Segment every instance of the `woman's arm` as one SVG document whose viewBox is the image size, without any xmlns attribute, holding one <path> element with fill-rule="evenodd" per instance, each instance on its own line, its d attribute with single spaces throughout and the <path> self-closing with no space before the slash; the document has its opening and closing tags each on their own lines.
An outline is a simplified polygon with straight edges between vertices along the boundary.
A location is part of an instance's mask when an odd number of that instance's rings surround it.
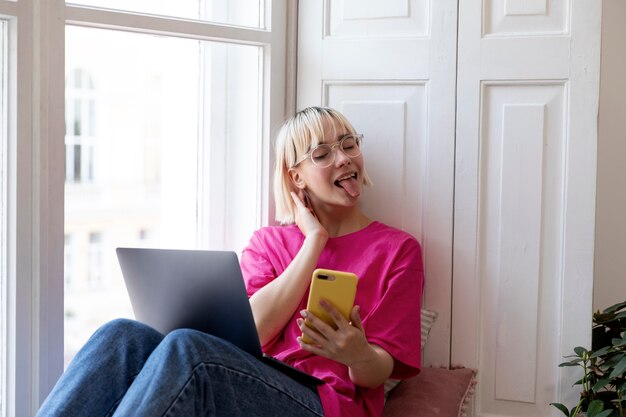
<svg viewBox="0 0 626 417">
<path fill-rule="evenodd" d="M 306 237 L 302 246 L 297 255 L 281 275 L 260 289 L 249 298 L 261 344 L 265 344 L 271 340 L 282 330 L 298 307 L 310 283 L 312 273 L 316 265 L 319 255 L 325 244 L 325 240 L 314 237 Z"/>
<path fill-rule="evenodd" d="M 356 385 L 371 388 L 377 387 L 385 382 L 390 376 L 393 370 L 394 361 L 391 355 L 380 346 L 373 344 L 369 344 L 372 354 L 361 357 L 359 361 L 354 361 L 349 367 L 349 373 L 351 381 Z"/>
<path fill-rule="evenodd" d="M 305 206 L 297 195 L 292 192 L 292 197 L 298 208 L 296 216 L 296 223 L 305 236 L 303 244 L 296 256 L 282 274 L 259 290 L 249 298 L 261 344 L 264 345 L 278 335 L 298 307 L 310 283 L 312 273 L 316 266 L 320 255 L 328 239 L 328 234 L 319 222 L 312 211 Z"/>
</svg>

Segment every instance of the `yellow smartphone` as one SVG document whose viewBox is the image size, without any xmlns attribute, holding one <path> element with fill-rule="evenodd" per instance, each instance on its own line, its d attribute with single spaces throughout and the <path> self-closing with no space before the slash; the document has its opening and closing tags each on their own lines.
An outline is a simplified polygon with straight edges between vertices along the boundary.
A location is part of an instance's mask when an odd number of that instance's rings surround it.
<svg viewBox="0 0 626 417">
<path fill-rule="evenodd" d="M 307 310 L 334 328 L 336 328 L 334 321 L 328 313 L 321 307 L 319 303 L 321 299 L 325 299 L 334 305 L 343 316 L 349 321 L 350 312 L 353 306 L 356 293 L 358 278 L 354 273 L 324 269 L 316 269 L 313 273 L 307 305 Z M 302 337 L 303 342 L 308 343 L 314 342 L 310 338 L 303 334 Z M 310 328 L 315 328 L 311 325 L 307 324 Z"/>
</svg>

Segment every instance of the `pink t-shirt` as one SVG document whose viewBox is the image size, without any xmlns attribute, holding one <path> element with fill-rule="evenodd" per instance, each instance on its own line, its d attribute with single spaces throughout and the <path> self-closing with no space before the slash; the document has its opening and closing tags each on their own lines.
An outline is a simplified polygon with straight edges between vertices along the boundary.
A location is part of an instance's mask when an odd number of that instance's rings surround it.
<svg viewBox="0 0 626 417">
<path fill-rule="evenodd" d="M 409 234 L 376 221 L 361 230 L 347 235 L 329 239 L 319 259 L 317 267 L 352 272 L 359 276 L 355 304 L 360 306 L 363 325 L 368 341 L 385 349 L 396 360 L 391 378 L 402 379 L 418 374 L 421 363 L 420 326 L 421 299 L 423 287 L 423 268 L 419 243 Z M 384 402 L 383 386 L 371 389 L 355 386 L 351 381 L 346 366 L 332 360 L 313 354 L 301 349 L 296 339 L 301 333 L 296 322 L 301 310 L 306 308 L 308 290 L 287 325 L 277 337 L 262 347 L 266 353 L 325 381 L 318 390 L 326 417 L 345 416 L 357 417 L 364 416 L 377 417 L 382 414 Z M 242 253 L 241 265 L 249 297 L 285 270 L 302 246 L 304 236 L 296 225 L 263 228 L 254 233 L 247 248 Z"/>
</svg>

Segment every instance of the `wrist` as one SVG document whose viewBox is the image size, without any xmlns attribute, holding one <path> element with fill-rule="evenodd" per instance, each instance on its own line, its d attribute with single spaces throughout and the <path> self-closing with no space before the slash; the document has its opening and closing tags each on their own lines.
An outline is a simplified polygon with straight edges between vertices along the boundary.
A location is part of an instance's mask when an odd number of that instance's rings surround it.
<svg viewBox="0 0 626 417">
<path fill-rule="evenodd" d="M 372 388 L 379 387 L 390 374 L 385 368 L 377 354 L 376 350 L 369 344 L 369 348 L 361 355 L 355 355 L 353 361 L 348 366 L 349 377 L 354 384 L 360 386 L 368 388 Z"/>
<path fill-rule="evenodd" d="M 329 237 L 327 232 L 325 230 L 321 230 L 316 232 L 307 234 L 305 238 L 305 243 L 310 242 L 312 245 L 321 247 L 322 248 L 324 247 Z"/>
<path fill-rule="evenodd" d="M 350 369 L 356 371 L 363 369 L 370 369 L 371 366 L 377 362 L 378 356 L 376 352 L 372 346 L 368 343 L 366 347 L 362 350 L 360 354 L 352 355 L 350 363 L 347 364 Z"/>
</svg>

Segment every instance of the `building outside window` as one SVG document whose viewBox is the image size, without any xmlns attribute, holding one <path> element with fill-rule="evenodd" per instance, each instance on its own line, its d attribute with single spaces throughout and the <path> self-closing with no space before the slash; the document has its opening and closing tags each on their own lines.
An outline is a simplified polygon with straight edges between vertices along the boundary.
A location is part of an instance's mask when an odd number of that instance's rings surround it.
<svg viewBox="0 0 626 417">
<path fill-rule="evenodd" d="M 65 287 L 66 291 L 70 292 L 74 291 L 76 286 L 74 272 L 74 260 L 75 256 L 73 244 L 74 236 L 69 234 L 65 234 L 64 241 L 64 279 Z"/>
<path fill-rule="evenodd" d="M 66 182 L 90 182 L 94 180 L 94 156 L 96 144 L 95 106 L 96 100 L 94 82 L 88 71 L 77 68 L 69 72 L 66 82 Z"/>
<path fill-rule="evenodd" d="M 91 232 L 89 235 L 88 271 L 88 277 L 89 287 L 93 289 L 99 289 L 105 286 L 105 274 L 103 258 L 104 258 L 104 251 L 102 237 L 102 233 L 98 232 Z"/>
</svg>

